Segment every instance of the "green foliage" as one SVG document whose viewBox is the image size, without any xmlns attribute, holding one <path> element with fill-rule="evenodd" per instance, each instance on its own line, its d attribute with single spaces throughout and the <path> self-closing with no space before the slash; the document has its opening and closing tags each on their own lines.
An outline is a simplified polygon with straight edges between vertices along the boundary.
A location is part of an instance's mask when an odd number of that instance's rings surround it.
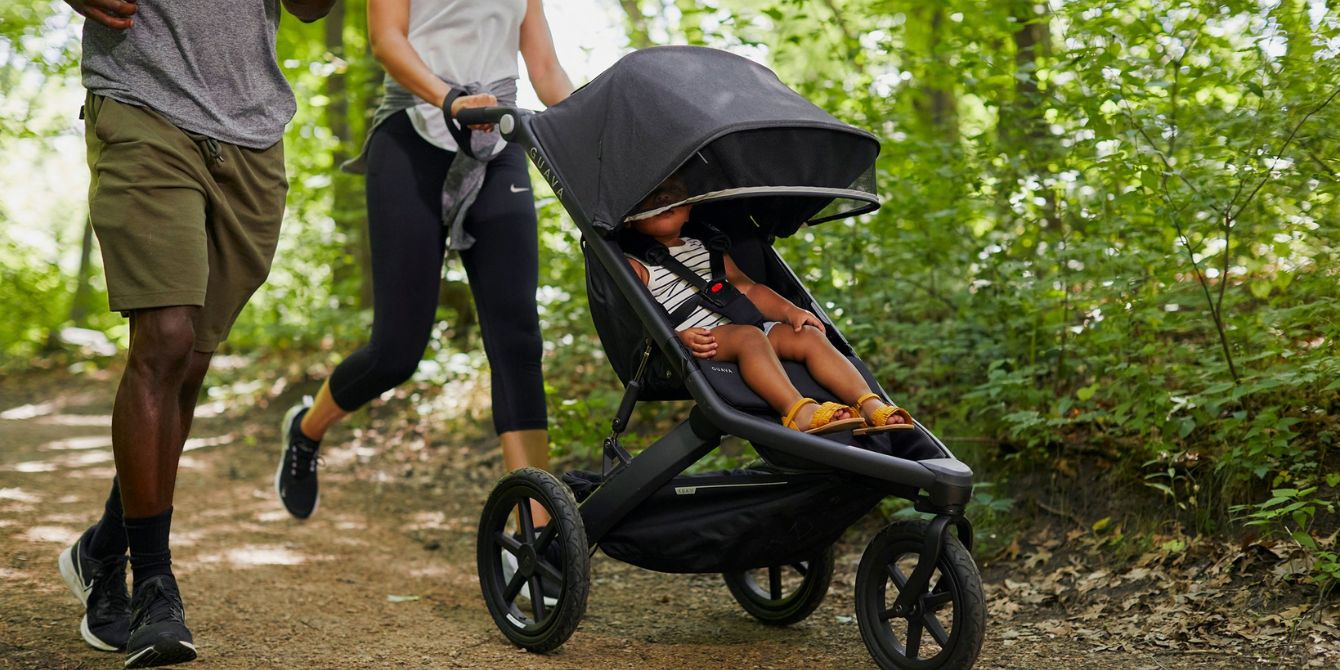
<svg viewBox="0 0 1340 670">
<path fill-rule="evenodd" d="M 1334 492 L 1340 481 L 1340 473 L 1332 473 L 1326 477 L 1326 486 L 1331 490 L 1330 495 L 1322 494 L 1320 486 L 1314 485 L 1303 488 L 1277 488 L 1272 490 L 1270 499 L 1258 503 L 1234 506 L 1233 511 L 1242 516 L 1248 526 L 1257 526 L 1295 542 L 1312 556 L 1313 564 L 1312 579 L 1324 594 L 1340 585 L 1340 559 L 1336 555 L 1335 534 L 1322 540 L 1315 532 L 1315 522 L 1320 512 L 1336 513 Z"/>
</svg>

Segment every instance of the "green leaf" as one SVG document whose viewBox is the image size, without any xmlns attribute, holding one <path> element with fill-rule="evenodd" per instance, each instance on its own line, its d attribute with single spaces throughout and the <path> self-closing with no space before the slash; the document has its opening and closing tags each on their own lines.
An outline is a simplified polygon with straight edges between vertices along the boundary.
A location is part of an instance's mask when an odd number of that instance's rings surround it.
<svg viewBox="0 0 1340 670">
<path fill-rule="evenodd" d="M 1296 531 L 1291 533 L 1291 537 L 1303 547 L 1310 550 L 1316 550 L 1318 547 L 1316 540 L 1308 533 L 1301 531 Z"/>
</svg>

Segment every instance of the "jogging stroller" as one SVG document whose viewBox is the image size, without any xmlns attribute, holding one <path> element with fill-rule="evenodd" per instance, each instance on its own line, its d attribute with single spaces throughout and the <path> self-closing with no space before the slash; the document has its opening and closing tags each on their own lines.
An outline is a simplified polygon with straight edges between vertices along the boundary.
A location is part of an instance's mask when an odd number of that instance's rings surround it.
<svg viewBox="0 0 1340 670">
<path fill-rule="evenodd" d="M 826 596 L 834 567 L 833 545 L 843 532 L 888 495 L 911 500 L 931 520 L 895 522 L 876 535 L 862 554 L 855 585 L 856 614 L 862 639 L 880 668 L 967 668 L 975 662 L 984 635 L 985 605 L 978 571 L 971 556 L 972 530 L 963 513 L 971 494 L 972 472 L 923 426 L 857 437 L 850 432 L 810 435 L 781 426 L 774 411 L 746 386 L 734 364 L 694 358 L 676 338 L 671 320 L 626 263 L 622 232 L 632 209 L 673 173 L 686 183 L 696 219 L 712 227 L 701 232 L 725 246 L 744 273 L 820 317 L 833 344 L 848 357 L 880 396 L 888 397 L 816 301 L 772 247 L 773 241 L 813 225 L 877 209 L 873 172 L 879 145 L 875 136 L 839 122 L 782 84 L 771 71 L 743 58 L 704 47 L 658 47 L 631 53 L 566 100 L 541 113 L 509 108 L 463 110 L 461 124 L 494 123 L 507 140 L 520 142 L 580 229 L 592 318 L 625 393 L 603 447 L 603 471 L 555 477 L 537 469 L 521 469 L 500 479 L 484 507 L 477 538 L 478 571 L 484 599 L 497 626 L 514 644 L 538 653 L 556 648 L 573 633 L 585 611 L 590 557 L 597 547 L 619 560 L 666 573 L 722 573 L 730 593 L 747 612 L 766 624 L 785 625 L 806 619 Z M 695 400 L 687 419 L 634 457 L 619 442 L 638 401 Z M 742 471 L 686 476 L 684 470 L 716 448 L 725 434 L 750 442 L 765 462 Z M 784 364 L 802 395 L 836 401 L 799 364 Z M 551 521 L 537 528 L 532 505 L 543 507 Z"/>
</svg>

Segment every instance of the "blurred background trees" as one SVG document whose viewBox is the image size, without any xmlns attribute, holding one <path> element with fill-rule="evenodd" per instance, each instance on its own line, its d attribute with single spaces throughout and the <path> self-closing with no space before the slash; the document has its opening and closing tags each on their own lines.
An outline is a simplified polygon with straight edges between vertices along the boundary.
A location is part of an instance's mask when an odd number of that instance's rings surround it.
<svg viewBox="0 0 1340 670">
<path fill-rule="evenodd" d="M 622 50 L 658 44 L 706 44 L 757 59 L 820 106 L 884 139 L 878 174 L 884 207 L 868 217 L 804 231 L 779 245 L 895 396 L 971 461 L 1003 480 L 1041 469 L 1072 475 L 1078 463 L 1098 464 L 1180 533 L 1220 531 L 1235 523 L 1257 523 L 1312 550 L 1319 583 L 1340 579 L 1331 509 L 1340 480 L 1335 453 L 1340 324 L 1340 9 L 1333 0 L 1154 1 L 1132 0 L 969 1 L 853 0 L 591 0 L 548 4 L 551 25 L 574 76 L 586 80 Z M 124 322 L 105 312 L 98 258 L 86 233 L 76 18 L 59 1 L 14 0 L 0 9 L 0 371 L 20 369 L 90 337 L 76 326 L 124 342 Z M 335 169 L 359 150 L 382 76 L 367 50 L 364 3 L 351 0 L 326 22 L 305 26 L 286 18 L 278 50 L 300 104 L 287 138 L 291 190 L 287 228 L 271 280 L 243 316 L 227 350 L 261 357 L 295 352 L 327 365 L 363 340 L 370 317 L 361 179 Z M 585 307 L 582 266 L 571 223 L 537 179 L 542 248 L 542 303 L 556 447 L 572 453 L 594 452 L 619 389 L 601 357 Z M 451 262 L 444 273 L 441 336 L 433 342 L 421 380 L 474 374 L 483 364 L 462 271 Z"/>
</svg>

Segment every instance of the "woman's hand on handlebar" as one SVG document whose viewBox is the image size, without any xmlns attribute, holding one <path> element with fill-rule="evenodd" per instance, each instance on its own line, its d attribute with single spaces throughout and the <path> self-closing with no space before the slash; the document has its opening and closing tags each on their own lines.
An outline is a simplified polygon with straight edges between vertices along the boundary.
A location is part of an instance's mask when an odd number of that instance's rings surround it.
<svg viewBox="0 0 1340 670">
<path fill-rule="evenodd" d="M 486 93 L 458 96 L 452 103 L 450 112 L 453 119 L 461 109 L 468 108 L 489 107 L 497 105 L 497 100 L 494 95 Z M 494 124 L 471 124 L 470 128 L 487 133 L 493 129 Z"/>
</svg>

